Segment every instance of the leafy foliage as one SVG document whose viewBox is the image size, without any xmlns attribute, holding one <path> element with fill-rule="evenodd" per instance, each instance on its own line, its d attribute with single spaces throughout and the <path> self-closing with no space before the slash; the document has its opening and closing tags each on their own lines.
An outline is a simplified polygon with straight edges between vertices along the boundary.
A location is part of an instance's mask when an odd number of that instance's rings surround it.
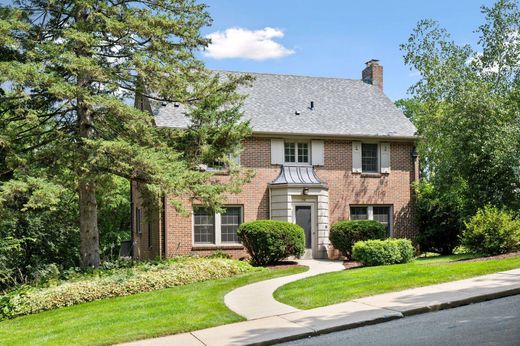
<svg viewBox="0 0 520 346">
<path fill-rule="evenodd" d="M 513 218 L 509 212 L 490 206 L 486 206 L 480 210 L 465 224 L 466 228 L 463 233 L 462 240 L 463 245 L 473 252 L 491 255 L 495 255 L 509 252 L 520 246 L 520 221 Z"/>
<path fill-rule="evenodd" d="M 304 253 L 305 247 L 305 240 L 304 230 L 298 225 L 287 222 L 268 220 L 258 220 L 244 223 L 240 225 L 237 232 L 241 241 L 251 256 L 252 262 L 256 265 L 266 265 L 275 263 L 290 256 L 300 256 Z"/>
<path fill-rule="evenodd" d="M 346 221 L 340 221 L 332 225 L 329 237 L 332 245 L 343 253 L 348 259 L 352 259 L 352 247 L 357 241 L 373 239 L 383 239 L 388 236 L 387 231 L 383 225 L 379 222 L 374 220 L 348 220 Z"/>
<path fill-rule="evenodd" d="M 208 280 L 228 277 L 249 272 L 257 269 L 250 266 L 247 262 L 225 259 L 180 258 L 173 261 L 154 263 L 144 263 L 132 268 L 112 270 L 107 272 L 97 271 L 98 276 L 91 275 L 87 276 L 82 276 L 74 280 L 62 282 L 55 286 L 30 288 L 24 287 L 0 297 L 0 319 L 10 318 L 96 300 L 128 295 Z"/>
<path fill-rule="evenodd" d="M 405 263 L 410 262 L 414 257 L 414 248 L 410 240 L 406 239 L 391 239 L 379 240 L 373 240 L 359 241 L 354 244 L 352 251 L 352 255 L 354 259 L 361 262 L 365 265 L 372 266 Z"/>
<path fill-rule="evenodd" d="M 454 200 L 441 195 L 439 193 L 430 182 L 422 181 L 416 187 L 416 213 L 419 233 L 417 238 L 421 251 L 434 252 L 439 253 L 444 255 L 451 254 L 460 242 L 460 237 L 463 227 L 461 206 L 454 204 Z"/>
<path fill-rule="evenodd" d="M 452 249 L 458 229 L 463 228 L 463 221 L 474 215 L 477 210 L 487 204 L 514 210 L 520 208 L 520 95 L 520 12 L 517 1 L 510 0 L 499 0 L 491 7 L 481 7 L 486 20 L 478 29 L 479 47 L 475 49 L 467 45 L 458 45 L 450 37 L 447 31 L 431 20 L 423 20 L 419 22 L 406 43 L 401 45 L 405 63 L 420 74 L 420 80 L 410 88 L 411 99 L 396 102 L 416 125 L 419 135 L 418 148 L 422 177 L 427 181 L 429 192 L 424 192 L 425 186 L 419 186 L 419 212 L 423 228 L 421 241 L 424 248 L 447 253 Z M 445 241 L 447 246 L 440 246 Z"/>
<path fill-rule="evenodd" d="M 218 206 L 223 192 L 236 191 L 251 173 L 233 165 L 230 170 L 232 178 L 225 182 L 213 180 L 211 173 L 199 171 L 198 164 L 211 160 L 226 160 L 227 155 L 239 152 L 241 140 L 251 132 L 248 123 L 240 121 L 243 96 L 235 92 L 236 87 L 250 82 L 251 76 L 220 76 L 205 69 L 195 54 L 209 43 L 199 30 L 212 21 L 203 5 L 190 0 L 144 1 L 121 2 L 114 6 L 112 2 L 92 0 L 51 2 L 36 0 L 19 0 L 11 7 L 3 7 L 0 13 L 0 35 L 2 39 L 0 50 L 0 128 L 1 176 L 0 203 L 17 191 L 24 190 L 29 195 L 21 209 L 55 208 L 61 203 L 63 194 L 77 193 L 76 208 L 79 216 L 80 258 L 82 266 L 98 266 L 100 261 L 97 195 L 109 184 L 113 175 L 137 181 L 150 202 L 160 203 L 162 194 L 195 197 L 211 206 Z M 191 126 L 185 131 L 154 127 L 146 99 L 156 102 L 179 102 L 185 107 Z"/>
</svg>

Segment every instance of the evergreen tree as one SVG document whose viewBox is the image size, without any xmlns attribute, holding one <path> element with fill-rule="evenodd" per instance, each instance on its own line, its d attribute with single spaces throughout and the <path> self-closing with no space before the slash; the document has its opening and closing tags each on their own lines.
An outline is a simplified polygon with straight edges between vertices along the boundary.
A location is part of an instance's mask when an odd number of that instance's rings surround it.
<svg viewBox="0 0 520 346">
<path fill-rule="evenodd" d="M 218 206 L 223 192 L 236 191 L 251 173 L 230 165 L 232 178 L 225 183 L 214 181 L 211 174 L 197 169 L 200 163 L 219 160 L 225 161 L 227 156 L 239 152 L 241 140 L 250 133 L 249 124 L 241 121 L 240 107 L 243 97 L 235 92 L 236 86 L 250 82 L 250 76 L 220 76 L 207 70 L 195 55 L 210 42 L 200 34 L 201 28 L 210 24 L 211 20 L 203 5 L 190 0 L 148 0 L 138 1 L 116 0 L 21 0 L 0 11 L 0 82 L 3 92 L 0 96 L 0 151 L 3 155 L 0 176 L 0 202 L 8 203 L 21 192 L 29 196 L 21 208 L 59 207 L 60 196 L 70 190 L 76 191 L 78 199 L 81 265 L 86 266 L 99 266 L 100 258 L 96 191 L 115 175 L 140 182 L 150 200 L 158 202 L 163 194 L 195 197 L 212 206 Z M 154 126 L 153 117 L 145 110 L 133 106 L 134 97 L 138 100 L 145 98 L 159 102 L 178 102 L 184 104 L 191 124 L 188 130 L 161 129 Z"/>
</svg>

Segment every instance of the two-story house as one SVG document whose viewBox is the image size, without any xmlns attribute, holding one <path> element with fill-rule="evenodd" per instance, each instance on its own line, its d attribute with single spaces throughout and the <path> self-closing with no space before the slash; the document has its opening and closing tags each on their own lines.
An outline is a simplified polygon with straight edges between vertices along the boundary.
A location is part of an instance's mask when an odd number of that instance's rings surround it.
<svg viewBox="0 0 520 346">
<path fill-rule="evenodd" d="M 383 92 L 383 69 L 377 60 L 370 60 L 362 72 L 362 80 L 253 73 L 255 80 L 252 87 L 243 90 L 248 96 L 243 107 L 244 116 L 251 121 L 253 135 L 245 140 L 239 164 L 255 169 L 256 174 L 252 181 L 244 186 L 239 194 L 226 196 L 225 213 L 214 214 L 196 205 L 188 205 L 193 215 L 186 217 L 178 213 L 167 202 L 158 214 L 145 221 L 142 202 L 138 198 L 136 189 L 132 188 L 133 204 L 133 228 L 134 256 L 141 258 L 187 254 L 207 255 L 217 250 L 223 250 L 238 258 L 247 255 L 236 234 L 237 228 L 242 222 L 261 219 L 283 220 L 296 223 L 304 227 L 306 238 L 307 256 L 326 258 L 333 254 L 329 239 L 329 230 L 332 224 L 340 220 L 355 219 L 370 219 L 381 221 L 387 228 L 390 236 L 413 238 L 416 232 L 413 219 L 413 198 L 412 183 L 418 179 L 418 165 L 415 153 L 416 129 L 412 124 Z M 179 105 L 163 105 L 154 111 L 156 126 L 182 128 L 188 125 Z"/>
</svg>

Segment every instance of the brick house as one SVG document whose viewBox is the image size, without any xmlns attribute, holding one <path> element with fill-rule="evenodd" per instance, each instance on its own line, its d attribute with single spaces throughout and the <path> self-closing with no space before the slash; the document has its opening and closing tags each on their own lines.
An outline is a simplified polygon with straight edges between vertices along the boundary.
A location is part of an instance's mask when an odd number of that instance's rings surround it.
<svg viewBox="0 0 520 346">
<path fill-rule="evenodd" d="M 145 213 L 134 182 L 132 186 L 132 232 L 134 258 L 150 258 L 188 254 L 208 255 L 217 250 L 226 251 L 236 257 L 247 256 L 236 235 L 236 229 L 241 222 L 260 219 L 280 220 L 298 223 L 304 228 L 306 236 L 306 257 L 327 258 L 338 254 L 331 247 L 328 237 L 330 226 L 339 220 L 354 219 L 371 219 L 381 221 L 387 228 L 390 236 L 414 238 L 416 230 L 413 220 L 413 198 L 412 183 L 418 179 L 418 165 L 415 153 L 416 129 L 383 93 L 383 69 L 377 60 L 370 60 L 362 72 L 362 80 L 253 73 L 256 78 L 251 88 L 244 89 L 248 96 L 243 107 L 245 117 L 251 120 L 253 135 L 245 140 L 239 160 L 241 165 L 255 169 L 256 174 L 252 181 L 244 186 L 239 194 L 226 196 L 225 213 L 214 214 L 186 200 L 187 209 L 193 211 L 190 217 L 181 216 L 166 202 L 162 211 Z M 188 124 L 179 104 L 158 105 L 153 111 L 156 126 L 182 128 Z"/>
</svg>

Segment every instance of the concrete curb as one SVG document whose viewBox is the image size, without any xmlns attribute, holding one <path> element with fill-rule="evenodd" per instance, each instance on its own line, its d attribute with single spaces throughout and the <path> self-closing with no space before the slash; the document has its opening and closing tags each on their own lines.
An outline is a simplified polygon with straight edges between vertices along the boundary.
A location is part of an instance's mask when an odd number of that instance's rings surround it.
<svg viewBox="0 0 520 346">
<path fill-rule="evenodd" d="M 303 339 L 310 337 L 314 337 L 331 333 L 341 331 L 367 326 L 388 322 L 394 320 L 417 315 L 444 310 L 450 309 L 491 300 L 507 297 L 520 294 L 520 289 L 514 289 L 498 293 L 484 295 L 479 297 L 469 298 L 467 299 L 429 306 L 404 313 L 400 316 L 392 315 L 394 316 L 385 317 L 354 323 L 345 324 L 325 329 L 315 330 L 311 333 L 304 333 L 290 336 L 285 338 L 273 339 L 261 342 L 243 344 L 249 346 L 274 345 L 285 342 Z"/>
<path fill-rule="evenodd" d="M 192 332 L 133 342 L 124 345 L 156 346 L 167 345 L 223 346 L 228 345 L 269 345 L 316 336 L 338 331 L 352 329 L 386 322 L 415 315 L 458 307 L 504 297 L 520 294 L 520 269 L 429 286 L 410 289 L 362 298 L 342 303 L 309 310 L 304 310 L 209 328 Z"/>
</svg>

